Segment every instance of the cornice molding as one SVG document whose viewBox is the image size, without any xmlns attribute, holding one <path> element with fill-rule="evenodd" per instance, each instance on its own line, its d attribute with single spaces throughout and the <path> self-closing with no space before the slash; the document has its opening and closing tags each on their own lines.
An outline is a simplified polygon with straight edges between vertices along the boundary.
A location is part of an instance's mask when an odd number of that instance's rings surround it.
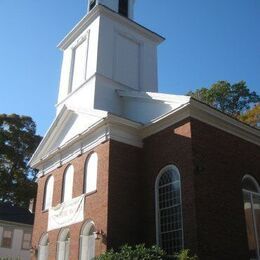
<svg viewBox="0 0 260 260">
<path fill-rule="evenodd" d="M 190 110 L 189 103 L 186 103 L 171 111 L 153 120 L 142 128 L 142 132 L 141 134 L 142 138 L 145 138 L 152 135 L 157 133 L 181 121 L 190 116 Z"/>
<path fill-rule="evenodd" d="M 3 226 L 9 227 L 12 228 L 23 228 L 27 230 L 32 230 L 33 226 L 33 225 L 23 223 L 15 222 L 10 221 L 0 220 L 0 225 Z"/>
<path fill-rule="evenodd" d="M 150 92 L 146 92 L 131 90 L 125 91 L 127 90 L 122 90 L 118 89 L 116 91 L 120 97 L 134 98 L 147 100 L 153 102 L 175 103 L 181 103 L 179 104 L 187 103 L 190 101 L 190 97 L 189 96 L 179 95 L 166 94 L 160 93 Z"/>
<path fill-rule="evenodd" d="M 248 125 L 219 111 L 215 109 L 210 107 L 207 105 L 193 99 L 191 99 L 190 104 L 191 104 L 190 115 L 191 117 L 210 125 L 229 133 L 233 135 L 260 146 L 260 130 L 259 130 Z"/>
<path fill-rule="evenodd" d="M 151 31 L 148 29 L 133 21 L 132 20 L 120 15 L 117 13 L 104 6 L 99 4 L 80 20 L 76 25 L 58 45 L 57 47 L 61 49 L 61 50 L 65 50 L 86 28 L 98 17 L 102 14 L 107 16 L 114 20 L 118 21 L 121 24 L 123 24 L 139 32 L 140 32 L 146 37 L 150 39 L 159 44 L 160 43 L 165 40 L 164 39 L 164 38 L 156 33 Z"/>
<path fill-rule="evenodd" d="M 191 99 L 189 102 L 169 112 L 164 115 L 157 118 L 147 125 L 143 127 L 142 132 L 142 137 L 145 138 L 149 136 L 157 133 L 186 118 L 190 117 L 222 130 L 233 135 L 241 138 L 256 145 L 260 146 L 260 130 L 256 129 L 225 114 L 198 101 Z"/>
<path fill-rule="evenodd" d="M 132 121 L 110 114 L 109 113 L 107 117 L 102 119 L 95 124 L 90 127 L 82 133 L 78 135 L 71 139 L 63 145 L 52 151 L 36 162 L 31 165 L 34 169 L 35 168 L 39 169 L 38 178 L 39 178 L 58 168 L 77 157 L 84 153 L 89 151 L 95 147 L 109 140 L 114 140 L 138 147 L 142 147 L 142 139 L 139 134 L 139 130 L 142 126 L 142 125 Z"/>
<path fill-rule="evenodd" d="M 191 99 L 188 103 L 184 104 L 173 110 L 153 120 L 149 124 L 145 125 L 108 113 L 107 116 L 103 118 L 80 134 L 76 136 L 55 150 L 47 154 L 38 161 L 31 165 L 31 166 L 40 170 L 38 177 L 40 177 L 48 173 L 70 161 L 80 155 L 89 151 L 100 144 L 110 140 L 114 140 L 137 147 L 142 148 L 144 139 L 165 129 L 187 118 L 193 118 L 212 126 L 257 145 L 260 146 L 260 131 L 226 115 L 219 111 L 193 99 Z"/>
</svg>

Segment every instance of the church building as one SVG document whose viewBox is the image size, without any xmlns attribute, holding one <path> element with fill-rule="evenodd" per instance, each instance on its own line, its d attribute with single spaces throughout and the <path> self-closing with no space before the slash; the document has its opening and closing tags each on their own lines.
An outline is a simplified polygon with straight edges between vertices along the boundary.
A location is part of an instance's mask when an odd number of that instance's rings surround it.
<svg viewBox="0 0 260 260">
<path fill-rule="evenodd" d="M 238 259 L 242 260 L 255 259 L 260 260 L 260 131 L 245 124 L 207 105 L 187 96 L 158 93 L 157 76 L 157 47 L 164 41 L 163 37 L 133 21 L 135 0 L 89 0 L 87 14 L 68 34 L 58 45 L 63 54 L 58 100 L 56 106 L 56 117 L 30 161 L 30 165 L 38 170 L 38 187 L 32 243 L 32 259 L 45 260 L 90 260 L 111 248 L 116 249 L 126 243 L 132 245 L 144 243 L 148 246 L 157 244 L 171 256 L 185 247 L 198 255 L 199 259 L 208 260 Z"/>
</svg>

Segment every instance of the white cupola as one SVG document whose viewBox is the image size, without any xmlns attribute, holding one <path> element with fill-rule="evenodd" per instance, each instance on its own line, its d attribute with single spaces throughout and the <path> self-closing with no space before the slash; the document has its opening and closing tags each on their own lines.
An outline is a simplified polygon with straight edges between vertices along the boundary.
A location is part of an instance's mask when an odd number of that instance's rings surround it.
<svg viewBox="0 0 260 260">
<path fill-rule="evenodd" d="M 135 0 L 88 0 L 88 12 L 90 12 L 95 6 L 99 4 L 107 7 L 119 14 L 131 19 L 133 19 L 133 15 L 134 5 Z"/>
<path fill-rule="evenodd" d="M 122 101 L 118 94 L 118 90 L 130 90 L 146 92 L 157 92 L 157 47 L 164 39 L 157 34 L 132 21 L 133 11 L 134 0 L 89 0 L 89 12 L 72 30 L 62 41 L 58 46 L 63 53 L 63 58 L 57 107 L 57 115 L 64 105 L 81 109 L 88 110 L 96 109 L 114 113 L 121 116 L 123 108 Z"/>
</svg>

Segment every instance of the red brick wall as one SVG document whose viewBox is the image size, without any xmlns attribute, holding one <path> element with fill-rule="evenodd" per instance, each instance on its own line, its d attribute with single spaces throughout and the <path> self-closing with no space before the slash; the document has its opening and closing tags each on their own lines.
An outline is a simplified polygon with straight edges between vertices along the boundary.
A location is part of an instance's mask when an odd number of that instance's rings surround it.
<svg viewBox="0 0 260 260">
<path fill-rule="evenodd" d="M 108 223 L 108 247 L 116 248 L 126 243 L 131 244 L 136 244 L 140 242 L 141 218 L 140 220 L 141 204 L 140 193 L 141 189 L 140 182 L 140 169 L 141 161 L 140 154 L 140 149 L 129 145 L 117 142 L 112 140 L 110 144 L 109 180 Z"/>
<path fill-rule="evenodd" d="M 213 127 L 192 118 L 191 124 L 192 130 L 192 143 L 195 169 L 194 176 L 196 209 L 197 221 L 196 221 L 198 236 L 198 253 L 201 259 L 205 260 L 234 259 L 249 259 L 248 250 L 241 186 L 241 181 L 244 175 L 250 174 L 260 181 L 260 147 Z"/>
<path fill-rule="evenodd" d="M 85 208 L 85 219 L 92 219 L 95 223 L 97 229 L 101 229 L 105 232 L 107 240 L 102 243 L 97 239 L 97 254 L 111 247 L 116 248 L 126 243 L 133 244 L 144 242 L 148 245 L 156 244 L 155 191 L 155 181 L 161 169 L 167 165 L 172 164 L 180 170 L 182 189 L 182 203 L 185 247 L 197 253 L 202 260 L 238 259 L 249 259 L 241 187 L 242 177 L 246 174 L 250 174 L 260 181 L 260 156 L 259 147 L 232 135 L 203 123 L 197 120 L 188 118 L 158 133 L 144 139 L 144 147 L 141 149 L 115 141 L 106 142 L 95 149 L 99 157 L 97 192 L 86 197 Z M 42 212 L 42 206 L 44 186 L 48 176 L 39 179 L 36 209 L 35 226 L 33 236 L 33 245 L 37 245 L 41 236 L 47 229 L 48 212 Z M 73 197 L 81 195 L 83 191 L 83 178 L 85 161 L 90 153 L 77 158 L 71 162 L 75 169 Z M 63 173 L 67 165 L 64 166 L 52 172 L 55 179 L 55 189 L 53 201 L 53 207 L 61 202 L 61 190 Z M 70 259 L 78 259 L 79 237 L 83 222 L 71 226 L 71 250 L 73 254 Z M 60 229 L 49 232 L 50 248 L 50 260 L 55 259 L 56 251 L 56 243 Z"/>
<path fill-rule="evenodd" d="M 186 119 L 160 132 L 149 137 L 144 140 L 144 148 L 142 154 L 142 169 L 141 173 L 142 179 L 142 229 L 140 233 L 143 234 L 143 241 L 150 245 L 152 244 L 156 244 L 156 233 L 155 202 L 155 185 L 156 179 L 161 169 L 166 166 L 172 164 L 178 168 L 181 176 L 182 192 L 182 204 L 184 231 L 184 237 L 185 247 L 197 252 L 196 222 L 195 205 L 195 197 L 193 169 L 191 137 L 191 128 L 189 119 Z"/>
<path fill-rule="evenodd" d="M 109 142 L 105 143 L 100 145 L 93 150 L 98 154 L 99 163 L 98 164 L 97 192 L 89 195 L 85 198 L 85 220 L 92 219 L 95 224 L 97 229 L 101 229 L 107 234 L 107 208 L 108 186 L 109 151 Z M 67 164 L 57 169 L 47 175 L 39 179 L 38 186 L 35 219 L 32 246 L 38 246 L 39 241 L 43 233 L 47 231 L 48 217 L 48 212 L 42 212 L 42 207 L 44 192 L 44 187 L 48 176 L 53 175 L 54 177 L 54 185 L 53 206 L 57 205 L 61 202 L 62 190 L 63 174 L 68 164 Z M 84 167 L 86 159 L 92 151 L 79 157 L 70 162 L 74 167 L 73 197 L 80 196 L 83 192 Z M 71 252 L 73 252 L 73 257 L 71 254 L 70 259 L 78 259 L 79 247 L 79 240 L 81 228 L 85 221 L 70 226 L 70 232 Z M 59 229 L 48 232 L 50 244 L 49 245 L 49 260 L 56 260 L 56 243 L 60 231 Z M 102 240 L 96 240 L 97 255 L 106 250 L 106 243 L 100 243 Z"/>
</svg>

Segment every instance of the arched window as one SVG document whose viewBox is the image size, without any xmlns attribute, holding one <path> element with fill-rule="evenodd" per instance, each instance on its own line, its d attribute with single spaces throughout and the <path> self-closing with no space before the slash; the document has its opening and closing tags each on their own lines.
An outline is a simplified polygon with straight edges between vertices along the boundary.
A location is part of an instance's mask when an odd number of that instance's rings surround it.
<svg viewBox="0 0 260 260">
<path fill-rule="evenodd" d="M 57 249 L 57 260 L 69 260 L 70 248 L 70 235 L 69 228 L 65 228 L 61 230 L 59 235 Z"/>
<path fill-rule="evenodd" d="M 68 201 L 72 199 L 73 189 L 73 183 L 74 171 L 74 167 L 71 165 L 69 165 L 66 169 L 64 174 L 63 181 L 63 193 L 62 200 L 63 202 Z"/>
<path fill-rule="evenodd" d="M 48 235 L 46 232 L 41 238 L 39 243 L 38 260 L 48 260 L 48 250 L 49 242 Z"/>
<path fill-rule="evenodd" d="M 44 199 L 43 206 L 43 210 L 46 210 L 52 207 L 53 192 L 54 184 L 54 178 L 55 177 L 51 176 L 47 179 L 45 186 Z"/>
<path fill-rule="evenodd" d="M 247 175 L 243 178 L 242 183 L 243 196 L 244 204 L 244 208 L 246 224 L 248 241 L 249 248 L 250 254 L 250 259 L 260 259 L 260 190 L 259 186 L 257 182 L 252 176 Z"/>
<path fill-rule="evenodd" d="M 97 174 L 98 162 L 98 158 L 97 153 L 92 153 L 88 159 L 87 159 L 85 167 L 85 178 L 84 191 L 85 193 L 89 193 L 97 190 Z"/>
<path fill-rule="evenodd" d="M 178 169 L 174 165 L 170 165 L 163 168 L 160 172 L 157 178 L 155 187 L 156 195 L 156 206 L 157 228 L 157 242 L 161 248 L 165 250 L 168 255 L 172 255 L 176 252 L 180 251 L 183 247 L 183 229 L 182 212 L 181 189 L 181 184 L 180 175 Z"/>
<path fill-rule="evenodd" d="M 87 221 L 83 226 L 81 233 L 80 240 L 80 260 L 93 260 L 95 257 L 95 226 L 93 221 Z"/>
</svg>

